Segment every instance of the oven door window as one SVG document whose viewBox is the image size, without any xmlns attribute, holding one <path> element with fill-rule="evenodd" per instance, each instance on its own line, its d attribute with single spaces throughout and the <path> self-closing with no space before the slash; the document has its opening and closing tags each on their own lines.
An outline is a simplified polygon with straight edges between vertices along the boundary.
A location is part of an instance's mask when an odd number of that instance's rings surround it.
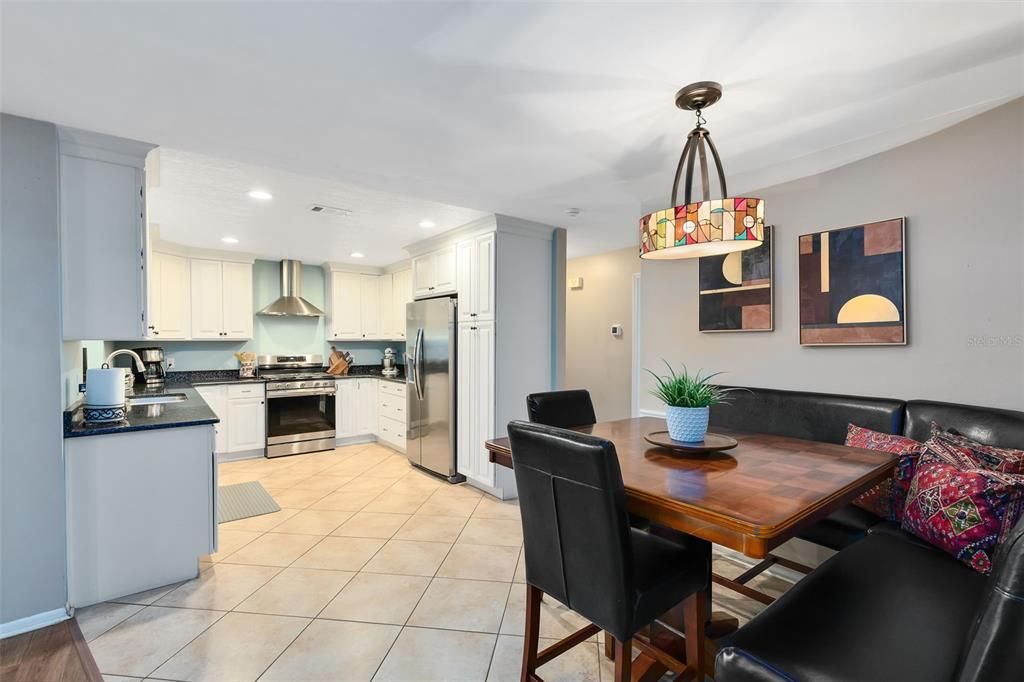
<svg viewBox="0 0 1024 682">
<path fill-rule="evenodd" d="M 315 434 L 335 430 L 335 395 L 312 395 L 275 397 L 270 392 L 267 403 L 267 432 L 268 438 L 284 436 Z"/>
</svg>

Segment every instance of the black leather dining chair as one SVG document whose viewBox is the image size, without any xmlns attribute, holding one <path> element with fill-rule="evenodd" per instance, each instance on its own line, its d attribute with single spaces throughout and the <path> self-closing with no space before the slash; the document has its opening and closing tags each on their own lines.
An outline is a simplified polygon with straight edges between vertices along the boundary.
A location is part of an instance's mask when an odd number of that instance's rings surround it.
<svg viewBox="0 0 1024 682">
<path fill-rule="evenodd" d="M 614 638 L 615 681 L 630 680 L 633 644 L 675 672 L 693 671 L 703 681 L 704 661 L 704 620 L 708 567 L 706 554 L 630 527 L 626 510 L 626 496 L 615 447 L 611 442 L 596 437 L 545 425 L 516 421 L 507 425 L 522 516 L 527 590 L 525 640 L 521 681 L 538 681 L 537 668 L 603 629 Z M 685 616 L 686 664 L 634 636 L 654 620 L 682 602 Z M 592 622 L 588 626 L 538 653 L 541 599 L 547 594 Z"/>
<path fill-rule="evenodd" d="M 562 428 L 571 428 L 595 424 L 597 420 L 589 391 L 581 389 L 529 394 L 527 398 L 529 421 Z"/>
</svg>

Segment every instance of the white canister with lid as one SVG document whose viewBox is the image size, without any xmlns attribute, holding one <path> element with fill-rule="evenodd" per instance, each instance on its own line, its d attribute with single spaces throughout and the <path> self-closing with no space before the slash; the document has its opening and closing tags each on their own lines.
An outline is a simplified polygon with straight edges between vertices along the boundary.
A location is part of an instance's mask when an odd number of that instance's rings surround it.
<svg viewBox="0 0 1024 682">
<path fill-rule="evenodd" d="M 87 369 L 85 406 L 123 406 L 125 402 L 125 368 L 111 368 L 105 363 L 101 369 Z"/>
</svg>

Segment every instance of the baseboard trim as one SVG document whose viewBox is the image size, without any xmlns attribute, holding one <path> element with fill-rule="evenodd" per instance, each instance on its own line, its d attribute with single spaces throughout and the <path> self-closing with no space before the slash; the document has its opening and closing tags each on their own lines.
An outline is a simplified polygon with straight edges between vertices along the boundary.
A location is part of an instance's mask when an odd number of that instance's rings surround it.
<svg viewBox="0 0 1024 682">
<path fill-rule="evenodd" d="M 359 444 L 372 443 L 377 440 L 376 436 L 372 434 L 366 434 L 364 435 L 341 437 L 336 437 L 335 444 L 339 447 L 348 445 Z"/>
<path fill-rule="evenodd" d="M 40 613 L 12 621 L 0 624 L 0 639 L 4 639 L 52 625 L 71 618 L 66 608 L 53 609 L 55 610 Z"/>
<path fill-rule="evenodd" d="M 665 412 L 661 412 L 652 410 L 644 409 L 640 409 L 638 412 L 638 416 L 645 417 L 651 417 L 664 419 L 666 416 Z"/>
<path fill-rule="evenodd" d="M 217 453 L 217 459 L 218 463 L 222 463 L 261 458 L 265 456 L 265 448 L 233 452 Z"/>
</svg>

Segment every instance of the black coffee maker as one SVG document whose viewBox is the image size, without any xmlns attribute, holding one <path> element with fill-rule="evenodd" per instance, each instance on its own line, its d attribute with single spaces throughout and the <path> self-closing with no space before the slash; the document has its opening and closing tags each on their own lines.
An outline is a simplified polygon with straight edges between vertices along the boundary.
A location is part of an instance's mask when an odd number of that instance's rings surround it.
<svg viewBox="0 0 1024 682">
<path fill-rule="evenodd" d="M 144 364 L 144 372 L 138 372 L 137 369 L 133 369 L 135 376 L 137 382 L 144 382 L 149 387 L 159 387 L 163 386 L 165 382 L 164 353 L 163 349 L 159 347 L 136 348 L 135 351 L 141 358 Z"/>
</svg>

